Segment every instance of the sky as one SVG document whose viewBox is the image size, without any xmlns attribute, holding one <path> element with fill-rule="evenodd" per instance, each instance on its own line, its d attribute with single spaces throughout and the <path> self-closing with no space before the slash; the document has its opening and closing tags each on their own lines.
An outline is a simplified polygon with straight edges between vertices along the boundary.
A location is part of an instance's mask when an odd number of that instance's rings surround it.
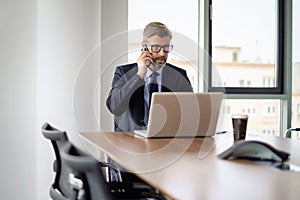
<svg viewBox="0 0 300 200">
<path fill-rule="evenodd" d="M 244 0 L 212 0 L 220 6 L 214 8 L 214 12 L 213 19 L 221 21 L 217 28 L 213 29 L 215 37 L 214 42 L 215 45 L 238 46 L 242 46 L 242 58 L 246 60 L 254 60 L 257 56 L 262 58 L 266 62 L 273 62 L 274 58 L 274 46 L 275 34 L 274 13 L 266 13 L 266 8 L 275 8 L 274 0 L 249 0 L 248 3 Z M 173 31 L 183 34 L 192 40 L 197 41 L 198 33 L 198 5 L 197 0 L 129 0 L 129 30 L 139 29 L 143 29 L 145 25 L 151 21 L 160 21 L 164 23 Z M 294 21 L 293 38 L 293 61 L 300 62 L 300 48 L 300 23 Z M 300 10 L 300 0 L 293 0 L 294 6 L 293 18 L 300 21 L 300 13 L 294 10 Z M 259 26 L 258 31 L 254 31 L 250 27 Z M 230 13 L 222 13 L 231 9 Z"/>
</svg>

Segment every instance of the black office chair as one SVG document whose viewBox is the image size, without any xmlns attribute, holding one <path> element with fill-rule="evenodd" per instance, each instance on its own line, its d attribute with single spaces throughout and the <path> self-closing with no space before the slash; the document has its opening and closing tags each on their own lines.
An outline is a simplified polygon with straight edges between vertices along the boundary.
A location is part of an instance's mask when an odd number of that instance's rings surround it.
<svg viewBox="0 0 300 200">
<path fill-rule="evenodd" d="M 53 171 L 55 172 L 55 176 L 53 184 L 51 185 L 49 193 L 51 198 L 55 200 L 66 200 L 70 198 L 71 198 L 72 193 L 71 188 L 69 182 L 69 175 L 71 171 L 70 167 L 64 163 L 61 159 L 61 157 L 62 147 L 68 143 L 69 143 L 66 132 L 57 129 L 52 126 L 48 123 L 46 123 L 42 126 L 41 131 L 42 133 L 45 138 L 50 140 L 52 144 L 56 158 L 53 163 Z"/>
<path fill-rule="evenodd" d="M 54 151 L 56 157 L 53 163 L 53 171 L 55 172 L 55 176 L 53 184 L 51 185 L 49 193 L 51 198 L 55 200 L 66 200 L 72 198 L 72 196 L 78 196 L 79 190 L 73 187 L 71 187 L 70 182 L 76 183 L 76 178 L 72 177 L 72 170 L 61 158 L 62 149 L 65 145 L 70 143 L 67 136 L 66 132 L 58 129 L 54 127 L 48 123 L 46 123 L 42 126 L 41 131 L 45 138 L 50 140 L 52 144 Z M 117 181 L 121 182 L 122 180 L 120 171 L 117 167 L 110 163 L 103 163 L 103 166 L 105 166 L 112 172 L 117 175 Z"/>
<path fill-rule="evenodd" d="M 287 138 L 291 138 L 292 136 L 292 132 L 295 131 L 297 132 L 300 131 L 300 128 L 290 128 L 286 130 L 284 136 Z"/>
<path fill-rule="evenodd" d="M 160 194 L 157 193 L 150 190 L 138 190 L 134 189 L 133 185 L 129 184 L 125 184 L 117 182 L 106 182 L 105 177 L 102 170 L 103 164 L 95 159 L 91 156 L 86 153 L 79 150 L 72 144 L 66 144 L 62 153 L 62 160 L 68 164 L 72 168 L 76 179 L 83 181 L 79 184 L 82 188 L 78 188 L 78 184 L 75 186 L 76 190 L 83 189 L 84 193 L 84 199 L 89 200 L 99 200 L 103 199 L 107 200 L 120 199 L 154 199 L 165 200 L 166 198 Z M 76 200 L 76 198 L 72 200 Z"/>
</svg>

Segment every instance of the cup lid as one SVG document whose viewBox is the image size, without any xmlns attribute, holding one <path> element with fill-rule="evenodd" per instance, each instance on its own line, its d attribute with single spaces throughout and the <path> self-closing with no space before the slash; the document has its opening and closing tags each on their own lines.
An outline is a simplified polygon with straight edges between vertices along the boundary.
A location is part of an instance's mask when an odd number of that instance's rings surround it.
<svg viewBox="0 0 300 200">
<path fill-rule="evenodd" d="M 248 117 L 248 115 L 246 114 L 234 113 L 236 114 L 232 114 L 231 117 L 234 118 L 238 118 L 247 119 Z"/>
</svg>

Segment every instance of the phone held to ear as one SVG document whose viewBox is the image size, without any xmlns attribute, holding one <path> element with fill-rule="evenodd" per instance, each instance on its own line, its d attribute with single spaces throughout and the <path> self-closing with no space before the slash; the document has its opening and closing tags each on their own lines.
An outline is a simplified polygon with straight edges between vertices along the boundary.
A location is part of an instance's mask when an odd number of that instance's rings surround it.
<svg viewBox="0 0 300 200">
<path fill-rule="evenodd" d="M 147 48 L 147 44 L 144 44 L 143 47 L 143 51 L 149 51 L 148 46 Z M 148 68 L 151 64 L 150 60 L 146 60 L 146 67 Z"/>
</svg>

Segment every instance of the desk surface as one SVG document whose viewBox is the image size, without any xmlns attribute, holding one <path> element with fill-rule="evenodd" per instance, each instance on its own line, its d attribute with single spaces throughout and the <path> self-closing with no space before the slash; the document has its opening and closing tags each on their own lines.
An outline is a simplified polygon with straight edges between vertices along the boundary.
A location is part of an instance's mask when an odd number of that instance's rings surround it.
<svg viewBox="0 0 300 200">
<path fill-rule="evenodd" d="M 113 159 L 122 165 L 127 170 L 135 173 L 147 182 L 154 186 L 167 195 L 175 199 L 213 199 L 256 199 L 270 200 L 281 199 L 300 199 L 300 172 L 283 171 L 267 166 L 258 165 L 252 162 L 243 160 L 235 161 L 221 160 L 216 155 L 233 145 L 233 138 L 231 134 L 222 134 L 211 138 L 175 139 L 148 139 L 138 138 L 129 133 L 106 132 L 104 133 L 80 133 L 85 145 L 91 146 L 97 150 L 107 153 Z M 291 153 L 290 162 L 300 166 L 300 141 L 292 140 L 278 137 L 256 134 L 248 134 L 246 140 L 252 139 L 264 141 L 280 149 Z"/>
</svg>

